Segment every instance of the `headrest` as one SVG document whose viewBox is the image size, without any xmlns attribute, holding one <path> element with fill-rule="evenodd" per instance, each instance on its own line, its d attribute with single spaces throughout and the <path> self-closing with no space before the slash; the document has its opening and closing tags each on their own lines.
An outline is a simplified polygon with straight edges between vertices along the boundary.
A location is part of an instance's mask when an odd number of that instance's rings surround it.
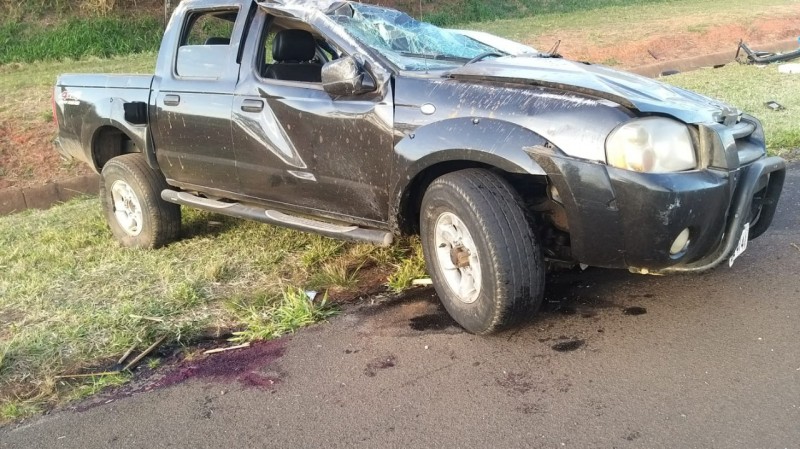
<svg viewBox="0 0 800 449">
<path fill-rule="evenodd" d="M 305 62 L 314 59 L 316 52 L 316 43 L 312 34 L 307 31 L 298 29 L 282 30 L 276 34 L 273 44 L 273 60 L 281 62 Z"/>
</svg>

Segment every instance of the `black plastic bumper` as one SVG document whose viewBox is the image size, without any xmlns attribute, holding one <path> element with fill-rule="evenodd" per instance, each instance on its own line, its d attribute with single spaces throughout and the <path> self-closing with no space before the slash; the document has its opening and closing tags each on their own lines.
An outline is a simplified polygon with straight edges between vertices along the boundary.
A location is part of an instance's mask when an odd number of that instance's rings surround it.
<svg viewBox="0 0 800 449">
<path fill-rule="evenodd" d="M 771 224 L 785 177 L 785 162 L 778 157 L 763 158 L 732 171 L 710 170 L 664 174 L 638 173 L 565 157 L 553 157 L 538 161 L 548 173 L 550 181 L 558 190 L 567 214 L 569 224 L 572 255 L 577 261 L 589 265 L 610 268 L 626 268 L 636 271 L 653 273 L 703 271 L 713 268 L 728 258 L 738 243 L 745 222 L 751 224 L 751 240 L 764 232 Z M 676 255 L 670 254 L 670 249 L 677 236 L 685 229 L 690 229 L 690 242 L 686 250 Z"/>
</svg>

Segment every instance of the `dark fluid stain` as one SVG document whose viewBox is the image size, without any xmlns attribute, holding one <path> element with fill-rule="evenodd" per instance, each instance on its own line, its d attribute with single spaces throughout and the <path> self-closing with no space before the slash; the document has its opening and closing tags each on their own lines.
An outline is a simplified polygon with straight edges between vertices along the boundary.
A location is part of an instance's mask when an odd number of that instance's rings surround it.
<svg viewBox="0 0 800 449">
<path fill-rule="evenodd" d="M 628 441 L 633 441 L 641 437 L 641 436 L 640 432 L 636 431 L 634 431 L 625 436 L 625 439 Z"/>
<path fill-rule="evenodd" d="M 235 381 L 245 387 L 274 391 L 274 386 L 280 382 L 279 377 L 264 375 L 258 372 L 283 355 L 285 339 L 280 340 L 253 342 L 249 348 L 230 351 L 210 355 L 189 361 L 184 360 L 176 363 L 163 377 L 155 381 L 148 380 L 138 385 L 129 385 L 113 391 L 109 394 L 98 396 L 93 401 L 78 405 L 75 409 L 79 413 L 112 401 L 129 397 L 135 394 L 173 386 L 192 379 L 199 379 L 207 381 L 228 382 Z"/>
<path fill-rule="evenodd" d="M 361 351 L 357 349 L 354 350 L 348 349 L 347 349 L 343 352 L 346 354 L 355 354 L 359 352 Z"/>
<path fill-rule="evenodd" d="M 569 315 L 567 316 L 575 315 L 578 313 L 576 308 L 571 306 L 567 306 L 561 305 L 557 310 L 557 312 L 563 315 Z"/>
<path fill-rule="evenodd" d="M 643 307 L 628 307 L 623 309 L 623 314 L 631 316 L 635 316 L 642 315 L 647 313 L 647 309 Z"/>
<path fill-rule="evenodd" d="M 409 319 L 409 326 L 412 330 L 419 331 L 440 331 L 451 327 L 455 327 L 456 325 L 455 321 L 448 315 L 443 312 L 441 313 L 429 314 Z"/>
<path fill-rule="evenodd" d="M 527 374 L 523 373 L 508 372 L 502 377 L 496 379 L 496 383 L 507 390 L 509 394 L 513 393 L 524 394 L 530 391 L 534 386 L 532 382 L 529 379 Z"/>
<path fill-rule="evenodd" d="M 541 414 L 545 413 L 545 409 L 540 404 L 526 403 L 516 408 L 517 411 L 521 413 L 526 415 L 537 414 Z"/>
<path fill-rule="evenodd" d="M 270 387 L 276 383 L 276 379 L 266 378 L 262 381 L 257 379 L 260 375 L 256 372 L 283 355 L 284 351 L 283 342 L 279 341 L 253 342 L 249 348 L 218 353 L 189 363 L 169 373 L 154 385 L 155 388 L 168 387 L 193 378 L 218 381 L 237 381 L 246 386 L 263 388 Z"/>
<path fill-rule="evenodd" d="M 368 363 L 364 371 L 364 374 L 369 377 L 375 377 L 378 371 L 386 369 L 396 367 L 396 359 L 394 355 L 387 355 L 389 356 L 380 357 Z"/>
<path fill-rule="evenodd" d="M 552 349 L 559 352 L 567 352 L 574 351 L 580 348 L 585 345 L 585 340 L 579 339 L 570 340 L 557 343 L 551 346 Z"/>
</svg>

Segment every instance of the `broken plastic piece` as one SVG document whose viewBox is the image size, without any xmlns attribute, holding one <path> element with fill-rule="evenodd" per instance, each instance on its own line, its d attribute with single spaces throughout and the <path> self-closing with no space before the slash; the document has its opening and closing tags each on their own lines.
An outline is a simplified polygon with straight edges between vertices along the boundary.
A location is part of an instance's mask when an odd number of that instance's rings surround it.
<svg viewBox="0 0 800 449">
<path fill-rule="evenodd" d="M 800 63 L 795 63 L 791 64 L 783 64 L 778 67 L 780 73 L 789 74 L 800 74 Z"/>
<path fill-rule="evenodd" d="M 780 111 L 785 109 L 785 107 L 775 101 L 769 101 L 765 103 L 765 107 L 766 106 L 774 111 Z"/>
<path fill-rule="evenodd" d="M 737 51 L 735 59 L 741 63 L 748 64 L 767 64 L 777 62 L 788 61 L 794 59 L 800 58 L 800 48 L 791 52 L 783 53 L 776 53 L 761 51 L 755 51 L 751 49 L 742 41 L 740 41 Z M 740 54 L 743 50 L 746 55 L 746 58 L 740 58 Z"/>
</svg>

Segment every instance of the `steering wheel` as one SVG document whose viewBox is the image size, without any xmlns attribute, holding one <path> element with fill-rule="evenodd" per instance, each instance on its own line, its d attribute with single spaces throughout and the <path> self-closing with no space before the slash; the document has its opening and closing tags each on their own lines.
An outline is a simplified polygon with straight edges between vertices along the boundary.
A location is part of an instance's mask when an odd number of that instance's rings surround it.
<svg viewBox="0 0 800 449">
<path fill-rule="evenodd" d="M 468 61 L 465 65 L 468 65 L 473 63 L 478 62 L 488 57 L 502 57 L 507 55 L 501 53 L 490 51 L 481 54 L 475 57 Z"/>
</svg>

